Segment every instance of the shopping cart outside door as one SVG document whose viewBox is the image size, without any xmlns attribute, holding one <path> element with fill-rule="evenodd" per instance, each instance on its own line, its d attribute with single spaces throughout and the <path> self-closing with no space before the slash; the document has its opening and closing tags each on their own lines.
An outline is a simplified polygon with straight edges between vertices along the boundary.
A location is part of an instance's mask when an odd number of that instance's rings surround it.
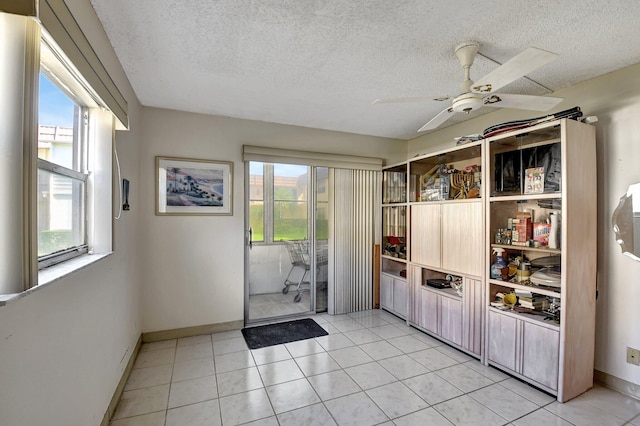
<svg viewBox="0 0 640 426">
<path fill-rule="evenodd" d="M 304 279 L 308 277 L 310 268 L 309 251 L 309 240 L 293 240 L 285 242 L 291 261 L 291 268 L 284 282 L 284 286 L 282 290 L 283 295 L 289 293 L 289 287 L 295 285 L 297 293 L 293 300 L 297 303 L 301 300 L 303 292 L 311 291 L 309 289 L 310 281 Z M 299 281 L 291 280 L 294 270 L 298 270 L 301 275 Z M 306 284 L 307 288 L 303 288 Z"/>
</svg>

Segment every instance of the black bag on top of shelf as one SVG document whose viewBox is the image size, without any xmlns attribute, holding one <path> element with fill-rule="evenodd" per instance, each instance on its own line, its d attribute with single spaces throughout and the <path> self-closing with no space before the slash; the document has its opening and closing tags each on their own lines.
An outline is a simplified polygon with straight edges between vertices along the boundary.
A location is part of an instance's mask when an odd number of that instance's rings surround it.
<svg viewBox="0 0 640 426">
<path fill-rule="evenodd" d="M 505 132 L 524 128 L 536 125 L 545 122 L 566 118 L 576 120 L 583 116 L 580 107 L 576 106 L 576 107 L 558 112 L 553 114 L 533 118 L 524 120 L 519 120 L 502 123 L 491 126 L 485 129 L 482 133 L 482 137 L 486 138 Z"/>
</svg>

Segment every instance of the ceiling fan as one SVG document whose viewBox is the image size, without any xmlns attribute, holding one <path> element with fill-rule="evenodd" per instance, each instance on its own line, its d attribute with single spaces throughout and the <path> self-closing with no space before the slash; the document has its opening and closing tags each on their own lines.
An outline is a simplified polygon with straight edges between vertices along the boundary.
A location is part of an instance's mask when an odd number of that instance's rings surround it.
<svg viewBox="0 0 640 426">
<path fill-rule="evenodd" d="M 452 100 L 452 104 L 438 114 L 417 131 L 420 132 L 437 128 L 456 113 L 468 113 L 484 106 L 500 108 L 510 108 L 543 111 L 549 110 L 563 100 L 562 98 L 540 96 L 494 93 L 499 89 L 556 59 L 559 55 L 535 47 L 531 47 L 525 50 L 475 82 L 470 79 L 470 69 L 479 50 L 479 42 L 469 41 L 458 45 L 454 50 L 464 70 L 465 78 L 460 87 L 460 94 L 455 97 L 446 96 L 440 97 L 423 97 L 380 99 L 375 100 L 373 104 L 408 102 L 430 100 L 441 101 Z"/>
</svg>

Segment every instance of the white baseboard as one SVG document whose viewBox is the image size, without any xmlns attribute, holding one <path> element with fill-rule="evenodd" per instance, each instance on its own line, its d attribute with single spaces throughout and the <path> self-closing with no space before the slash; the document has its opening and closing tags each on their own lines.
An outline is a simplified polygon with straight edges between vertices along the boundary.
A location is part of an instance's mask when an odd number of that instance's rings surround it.
<svg viewBox="0 0 640 426">
<path fill-rule="evenodd" d="M 235 330 L 241 330 L 244 326 L 244 321 L 242 320 L 221 323 L 190 327 L 160 331 L 143 333 L 142 336 L 142 341 L 146 343 L 165 340 L 209 334 L 226 331 Z"/>
<path fill-rule="evenodd" d="M 108 406 L 100 426 L 108 426 L 110 420 L 115 413 L 116 408 L 122 394 L 125 386 L 138 354 L 142 345 L 142 335 L 140 335 L 133 351 L 132 352 L 126 367 L 119 382 Z"/>
<path fill-rule="evenodd" d="M 638 385 L 619 378 L 597 370 L 594 370 L 594 380 L 599 383 L 607 387 L 629 396 L 640 400 L 640 386 Z"/>
</svg>

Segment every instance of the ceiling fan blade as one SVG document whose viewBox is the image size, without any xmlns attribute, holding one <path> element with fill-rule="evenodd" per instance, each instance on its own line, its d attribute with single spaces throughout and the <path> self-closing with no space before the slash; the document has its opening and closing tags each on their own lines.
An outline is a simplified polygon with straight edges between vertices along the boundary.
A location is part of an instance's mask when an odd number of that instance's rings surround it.
<svg viewBox="0 0 640 426">
<path fill-rule="evenodd" d="M 483 102 L 484 106 L 502 108 L 509 108 L 529 110 L 540 111 L 546 111 L 554 107 L 561 102 L 563 98 L 539 96 L 512 94 L 502 94 L 498 93 L 484 97 Z"/>
<path fill-rule="evenodd" d="M 506 62 L 480 79 L 472 85 L 471 91 L 477 93 L 491 93 L 543 66 L 557 58 L 560 55 L 533 47 L 530 47 Z"/>
<path fill-rule="evenodd" d="M 377 99 L 372 102 L 373 104 L 396 103 L 420 102 L 427 101 L 446 101 L 452 98 L 448 96 L 443 96 L 441 97 L 416 97 L 394 98 L 385 98 Z"/>
<path fill-rule="evenodd" d="M 437 115 L 418 130 L 420 132 L 434 129 L 438 127 L 453 115 L 455 112 L 451 106 L 442 111 Z"/>
</svg>

